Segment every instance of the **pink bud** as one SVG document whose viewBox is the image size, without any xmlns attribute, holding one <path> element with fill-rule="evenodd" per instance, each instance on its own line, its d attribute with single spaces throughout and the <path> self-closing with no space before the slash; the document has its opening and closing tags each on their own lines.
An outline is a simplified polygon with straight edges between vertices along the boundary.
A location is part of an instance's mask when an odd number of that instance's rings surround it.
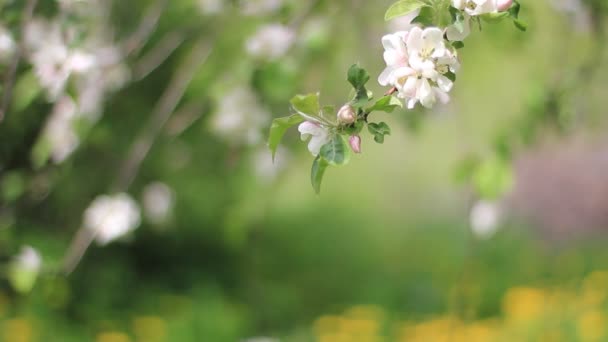
<svg viewBox="0 0 608 342">
<path fill-rule="evenodd" d="M 361 153 L 361 139 L 359 135 L 351 135 L 349 139 L 349 143 L 353 152 L 357 153 Z"/>
<path fill-rule="evenodd" d="M 513 0 L 497 0 L 497 8 L 499 12 L 507 11 L 512 6 L 513 2 Z"/>
<path fill-rule="evenodd" d="M 352 106 L 348 105 L 343 105 L 339 110 L 337 114 L 338 121 L 341 123 L 346 124 L 351 124 L 355 122 L 356 120 L 356 115 Z"/>
</svg>

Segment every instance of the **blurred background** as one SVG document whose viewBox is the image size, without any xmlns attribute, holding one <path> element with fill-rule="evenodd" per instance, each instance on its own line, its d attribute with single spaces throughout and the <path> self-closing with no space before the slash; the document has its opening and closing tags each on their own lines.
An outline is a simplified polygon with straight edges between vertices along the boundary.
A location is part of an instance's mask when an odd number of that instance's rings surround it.
<svg viewBox="0 0 608 342">
<path fill-rule="evenodd" d="M 288 115 L 291 96 L 320 91 L 323 104 L 341 105 L 350 99 L 345 70 L 357 62 L 373 75 L 368 87 L 377 94 L 386 92 L 374 80 L 384 67 L 380 37 L 404 26 L 399 19 L 386 23 L 382 18 L 391 1 L 296 0 L 2 0 L 0 14 L 0 83 L 0 341 L 30 341 L 259 341 L 608 341 L 608 148 L 606 111 L 608 65 L 605 51 L 608 10 L 605 0 L 522 0 L 521 18 L 530 24 L 527 33 L 518 32 L 509 21 L 476 29 L 459 53 L 462 64 L 450 103 L 431 112 L 401 110 L 376 117 L 391 124 L 392 133 L 381 146 L 363 134 L 363 151 L 347 167 L 328 170 L 320 197 L 315 195 L 308 180 L 312 158 L 294 128 L 287 133 L 274 165 L 265 142 L 272 118 Z M 98 215 L 111 221 L 116 231 L 91 234 L 100 225 Z"/>
</svg>

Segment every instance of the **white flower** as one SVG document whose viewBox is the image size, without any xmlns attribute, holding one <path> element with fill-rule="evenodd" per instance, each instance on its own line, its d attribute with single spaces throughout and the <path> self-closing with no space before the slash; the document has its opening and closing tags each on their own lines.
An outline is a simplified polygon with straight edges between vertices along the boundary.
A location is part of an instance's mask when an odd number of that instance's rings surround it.
<svg viewBox="0 0 608 342">
<path fill-rule="evenodd" d="M 233 89 L 222 97 L 214 114 L 210 121 L 211 129 L 213 133 L 227 140 L 234 142 L 252 145 L 259 143 L 263 138 L 261 130 L 265 128 L 270 118 L 270 114 L 261 106 L 251 89 L 244 87 L 239 87 Z"/>
<path fill-rule="evenodd" d="M 16 49 L 16 44 L 9 30 L 2 26 L 0 26 L 0 61 L 4 62 L 8 60 L 14 53 Z"/>
<path fill-rule="evenodd" d="M 30 246 L 26 245 L 22 247 L 20 253 L 14 257 L 13 262 L 19 269 L 38 273 L 42 264 L 42 259 L 40 255 L 37 250 Z"/>
<path fill-rule="evenodd" d="M 159 224 L 167 221 L 173 209 L 175 201 L 175 195 L 172 189 L 166 184 L 159 182 L 153 182 L 145 187 L 143 191 L 143 208 L 147 219 L 152 223 Z"/>
<path fill-rule="evenodd" d="M 138 227 L 140 223 L 140 210 L 136 202 L 127 193 L 121 193 L 111 196 L 107 195 L 103 195 L 96 198 L 85 211 L 84 216 L 83 228 L 91 231 L 94 235 L 96 240 L 99 245 L 105 245 L 127 234 Z"/>
<path fill-rule="evenodd" d="M 7 273 L 7 277 L 11 285 L 17 292 L 25 294 L 31 291 L 39 275 L 42 263 L 42 259 L 37 250 L 30 246 L 23 246 L 19 254 L 14 257 L 8 266 Z"/>
<path fill-rule="evenodd" d="M 309 121 L 305 121 L 299 125 L 298 130 L 301 134 L 302 141 L 306 141 L 309 137 L 310 139 L 308 146 L 309 151 L 316 157 L 319 153 L 322 146 L 326 144 L 331 140 L 330 135 L 327 129 L 319 124 Z"/>
<path fill-rule="evenodd" d="M 472 231 L 477 238 L 486 239 L 494 235 L 498 228 L 502 217 L 502 211 L 500 207 L 497 203 L 484 201 L 477 201 L 472 208 L 470 214 L 470 222 Z"/>
<path fill-rule="evenodd" d="M 470 16 L 475 16 L 484 14 L 489 13 L 493 13 L 498 12 L 498 7 L 497 0 L 452 0 L 452 6 L 458 9 L 463 10 Z"/>
<path fill-rule="evenodd" d="M 77 108 L 71 97 L 67 96 L 62 96 L 54 105 L 52 113 L 47 121 L 42 134 L 43 143 L 47 145 L 50 151 L 50 156 L 53 162 L 57 164 L 61 163 L 70 156 L 79 145 L 80 141 L 79 137 L 74 129 L 74 124 L 77 117 Z"/>
<path fill-rule="evenodd" d="M 95 65 L 96 61 L 93 55 L 77 49 L 72 49 L 68 47 L 69 41 L 65 36 L 70 36 L 71 32 L 63 32 L 61 25 L 58 21 L 49 22 L 39 19 L 35 19 L 26 26 L 25 35 L 25 42 L 29 52 L 29 59 L 33 66 L 41 86 L 46 90 L 49 100 L 54 101 L 63 94 L 69 78 L 71 74 L 85 74 L 91 70 Z"/>
<path fill-rule="evenodd" d="M 246 47 L 247 53 L 253 57 L 268 60 L 275 60 L 284 56 L 295 41 L 296 36 L 294 31 L 289 27 L 278 24 L 269 24 L 262 27 L 252 36 L 246 41 Z"/>
<path fill-rule="evenodd" d="M 242 0 L 239 2 L 241 10 L 244 15 L 257 16 L 265 15 L 270 14 L 280 9 L 283 5 L 283 0 Z"/>
<path fill-rule="evenodd" d="M 387 66 L 378 79 L 379 83 L 384 86 L 390 85 L 397 88 L 399 97 L 406 100 L 408 108 L 412 109 L 419 101 L 424 107 L 431 108 L 438 101 L 446 104 L 449 100 L 448 94 L 454 83 L 445 75 L 449 72 L 455 73 L 459 67 L 459 63 L 454 52 L 446 47 L 442 30 L 433 27 L 422 29 L 414 26 L 410 31 L 386 35 L 381 39 L 385 49 L 384 58 Z"/>
</svg>

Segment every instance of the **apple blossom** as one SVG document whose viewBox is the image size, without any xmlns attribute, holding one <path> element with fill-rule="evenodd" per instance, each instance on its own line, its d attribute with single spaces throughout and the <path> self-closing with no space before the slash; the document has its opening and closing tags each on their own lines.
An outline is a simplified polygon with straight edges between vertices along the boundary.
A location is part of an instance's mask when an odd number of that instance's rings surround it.
<svg viewBox="0 0 608 342">
<path fill-rule="evenodd" d="M 338 122 L 345 124 L 351 124 L 355 122 L 357 118 L 356 114 L 353 107 L 347 104 L 341 107 L 338 112 L 337 115 Z"/>
<path fill-rule="evenodd" d="M 220 99 L 217 108 L 210 121 L 211 131 L 216 135 L 229 141 L 249 145 L 254 145 L 260 142 L 262 138 L 261 128 L 266 125 L 270 118 L 270 114 L 259 102 L 255 94 L 250 88 L 241 86 L 231 90 Z"/>
<path fill-rule="evenodd" d="M 454 52 L 447 48 L 443 36 L 442 30 L 433 27 L 424 29 L 414 26 L 410 31 L 386 35 L 381 39 L 385 49 L 384 58 L 387 66 L 378 79 L 381 85 L 393 85 L 398 91 L 398 97 L 405 99 L 407 103 L 407 108 L 412 109 L 419 101 L 424 107 L 431 108 L 438 101 L 446 104 L 450 98 L 448 94 L 454 83 L 445 75 L 450 72 L 455 73 L 460 66 Z"/>
<path fill-rule="evenodd" d="M 309 121 L 305 121 L 299 125 L 298 130 L 301 134 L 302 141 L 305 141 L 310 138 L 308 145 L 309 150 L 313 156 L 317 156 L 319 153 L 322 146 L 326 144 L 330 141 L 330 135 L 327 129 L 321 125 L 317 123 Z"/>
<path fill-rule="evenodd" d="M 167 221 L 171 214 L 175 203 L 175 195 L 172 189 L 167 184 L 160 182 L 153 182 L 144 187 L 142 201 L 145 217 L 152 223 L 157 224 L 161 224 Z"/>
<path fill-rule="evenodd" d="M 502 215 L 502 211 L 498 203 L 483 201 L 477 201 L 472 208 L 470 214 L 470 222 L 472 231 L 476 237 L 483 239 L 490 238 L 497 231 Z"/>
<path fill-rule="evenodd" d="M 32 247 L 27 245 L 22 247 L 20 253 L 13 258 L 8 267 L 7 274 L 8 280 L 15 290 L 21 293 L 27 293 L 31 291 L 39 275 L 42 264 L 42 259 L 38 251 Z"/>
<path fill-rule="evenodd" d="M 83 228 L 87 229 L 93 233 L 95 239 L 99 245 L 105 245 L 113 241 L 126 235 L 138 227 L 140 223 L 140 209 L 136 202 L 126 193 L 121 193 L 114 195 L 103 195 L 96 198 L 85 211 L 84 215 Z"/>
<path fill-rule="evenodd" d="M 252 36 L 246 41 L 246 47 L 247 53 L 253 57 L 271 61 L 279 59 L 285 55 L 294 42 L 296 37 L 295 32 L 289 27 L 278 24 L 269 24 L 262 27 Z"/>
<path fill-rule="evenodd" d="M 349 137 L 349 144 L 351 148 L 353 151 L 354 152 L 358 154 L 361 153 L 361 139 L 359 135 L 353 135 Z"/>
</svg>

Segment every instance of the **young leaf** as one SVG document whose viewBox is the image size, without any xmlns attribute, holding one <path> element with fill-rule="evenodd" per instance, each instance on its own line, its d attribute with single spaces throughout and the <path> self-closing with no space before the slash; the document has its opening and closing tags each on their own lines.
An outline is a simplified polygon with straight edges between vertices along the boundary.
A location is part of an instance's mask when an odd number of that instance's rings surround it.
<svg viewBox="0 0 608 342">
<path fill-rule="evenodd" d="M 389 113 L 393 112 L 397 107 L 403 108 L 403 103 L 397 98 L 393 96 L 388 95 L 381 98 L 377 101 L 370 107 L 367 110 L 367 112 L 377 111 L 381 111 Z"/>
<path fill-rule="evenodd" d="M 363 88 L 370 78 L 369 73 L 358 65 L 355 64 L 350 67 L 348 71 L 347 78 L 348 82 L 357 90 Z"/>
<path fill-rule="evenodd" d="M 527 31 L 527 24 L 524 22 L 518 19 L 514 19 L 514 25 L 520 30 L 524 32 Z"/>
<path fill-rule="evenodd" d="M 328 143 L 322 146 L 320 152 L 320 156 L 325 160 L 331 165 L 336 166 L 340 165 L 344 165 L 348 163 L 350 159 L 350 149 L 348 144 L 345 140 L 341 135 L 335 135 Z"/>
<path fill-rule="evenodd" d="M 299 115 L 291 115 L 291 116 L 274 119 L 271 126 L 268 141 L 268 145 L 272 153 L 273 161 L 279 144 L 287 129 L 304 121 L 303 117 Z"/>
<path fill-rule="evenodd" d="M 319 94 L 309 94 L 307 95 L 297 95 L 290 100 L 292 106 L 295 111 L 306 119 L 312 121 L 319 122 L 318 118 L 320 110 L 319 99 Z"/>
<path fill-rule="evenodd" d="M 351 105 L 355 107 L 361 107 L 367 104 L 372 95 L 365 87 L 365 84 L 369 81 L 370 77 L 368 72 L 364 69 L 355 64 L 350 67 L 348 71 L 347 78 L 348 82 L 352 85 L 355 90 L 355 98 L 351 101 Z"/>
<path fill-rule="evenodd" d="M 327 161 L 324 160 L 321 156 L 317 156 L 312 165 L 311 172 L 311 183 L 316 193 L 319 194 L 320 192 L 322 180 L 324 175 L 325 171 L 329 165 Z"/>
<path fill-rule="evenodd" d="M 422 7 L 426 6 L 428 5 L 420 0 L 401 0 L 392 4 L 388 9 L 385 14 L 385 20 L 388 21 L 394 18 L 405 15 Z"/>
<path fill-rule="evenodd" d="M 372 123 L 368 124 L 368 130 L 373 136 L 374 134 L 374 140 L 378 143 L 382 144 L 384 142 L 385 136 L 386 135 L 390 135 L 391 131 L 390 132 L 390 127 L 385 123 L 383 122 L 378 123 Z"/>
</svg>

